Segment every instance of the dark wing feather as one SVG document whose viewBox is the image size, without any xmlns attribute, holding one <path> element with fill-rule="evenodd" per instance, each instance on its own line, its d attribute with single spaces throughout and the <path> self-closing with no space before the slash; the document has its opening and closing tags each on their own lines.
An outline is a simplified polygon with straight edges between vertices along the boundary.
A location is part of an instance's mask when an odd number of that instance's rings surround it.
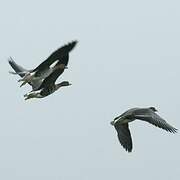
<svg viewBox="0 0 180 180">
<path fill-rule="evenodd" d="M 62 64 L 66 66 L 68 65 L 69 58 L 69 54 L 66 54 L 66 55 L 62 57 L 60 61 L 57 62 L 55 66 Z"/>
<path fill-rule="evenodd" d="M 23 76 L 26 74 L 21 72 L 26 72 L 27 70 L 20 66 L 21 65 L 16 64 L 14 60 L 11 58 L 10 57 L 8 61 L 10 65 L 19 76 L 21 77 L 25 77 Z M 19 73 L 20 74 L 18 74 L 18 73 Z"/>
<path fill-rule="evenodd" d="M 44 71 L 42 70 L 46 69 L 52 64 L 56 61 L 59 60 L 61 63 L 61 58 L 62 58 L 68 54 L 75 46 L 77 43 L 77 41 L 72 41 L 74 42 L 69 43 L 58 49 L 54 52 L 43 62 L 37 67 L 33 70 L 33 72 L 38 71 Z M 68 63 L 66 62 L 65 62 L 66 64 Z"/>
<path fill-rule="evenodd" d="M 114 126 L 115 126 L 115 128 L 118 134 L 118 138 L 120 143 L 124 148 L 126 151 L 131 152 L 132 150 L 132 140 L 129 128 L 128 123 L 124 124 L 121 124 L 117 121 Z"/>
<path fill-rule="evenodd" d="M 154 125 L 157 127 L 158 127 L 170 132 L 174 133 L 178 132 L 176 131 L 178 130 L 169 124 L 163 119 L 158 115 L 150 109 L 143 109 L 141 110 L 141 109 L 134 112 L 134 117 L 137 119 L 145 121 Z"/>
</svg>

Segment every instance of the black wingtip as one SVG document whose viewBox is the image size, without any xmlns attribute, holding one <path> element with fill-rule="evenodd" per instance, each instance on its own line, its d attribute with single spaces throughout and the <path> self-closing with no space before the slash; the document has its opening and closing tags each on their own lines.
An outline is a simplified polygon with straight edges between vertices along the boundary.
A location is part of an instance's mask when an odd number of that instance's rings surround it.
<svg viewBox="0 0 180 180">
<path fill-rule="evenodd" d="M 176 133 L 178 133 L 178 129 L 174 128 L 170 128 L 172 129 L 168 129 L 168 131 L 175 134 Z"/>
<path fill-rule="evenodd" d="M 132 149 L 127 149 L 126 151 L 129 153 L 133 152 L 132 151 Z"/>
<path fill-rule="evenodd" d="M 14 69 L 15 68 L 15 64 L 14 60 L 10 57 L 9 56 L 8 61 L 9 65 Z"/>
<path fill-rule="evenodd" d="M 9 64 L 13 63 L 14 61 L 11 56 L 7 59 L 7 60 Z"/>
<path fill-rule="evenodd" d="M 57 50 L 58 52 L 60 50 L 62 56 L 66 55 L 67 54 L 74 49 L 78 42 L 79 41 L 76 40 L 72 41 L 66 44 Z"/>
<path fill-rule="evenodd" d="M 124 147 L 125 150 L 129 153 L 131 153 L 133 148 L 132 149 L 132 145 L 131 145 L 127 147 Z"/>
<path fill-rule="evenodd" d="M 74 49 L 75 45 L 76 46 L 78 42 L 79 41 L 75 40 L 71 42 L 70 42 L 65 46 L 67 46 L 69 51 L 72 51 L 70 50 Z"/>
<path fill-rule="evenodd" d="M 178 129 L 168 124 L 167 125 L 166 127 L 159 127 L 161 128 L 167 131 L 168 132 L 173 133 L 175 133 L 173 134 L 178 133 Z"/>
<path fill-rule="evenodd" d="M 121 144 L 126 151 L 126 152 L 131 153 L 133 148 L 132 149 L 132 145 L 125 145 Z"/>
</svg>

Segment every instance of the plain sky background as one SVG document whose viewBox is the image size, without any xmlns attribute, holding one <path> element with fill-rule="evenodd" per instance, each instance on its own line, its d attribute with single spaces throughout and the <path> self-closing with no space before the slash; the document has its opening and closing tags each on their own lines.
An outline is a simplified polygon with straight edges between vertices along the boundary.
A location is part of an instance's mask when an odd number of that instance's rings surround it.
<svg viewBox="0 0 180 180">
<path fill-rule="evenodd" d="M 139 0 L 130 0 L 126 1 L 114 0 L 109 1 L 99 0 L 87 1 L 83 0 L 69 1 L 53 0 L 46 1 L 0 0 L 0 54 L 1 90 L 0 97 L 1 101 L 0 140 L 0 179 L 5 180 L 106 180 L 113 179 L 137 180 L 150 179 L 177 180 L 180 176 L 180 147 L 179 134 L 171 134 L 144 122 L 132 122 L 130 126 L 133 142 L 133 153 L 127 153 L 118 142 L 115 129 L 110 125 L 110 121 L 129 108 L 155 106 L 159 111 L 160 115 L 176 128 L 180 128 L 180 121 L 179 117 L 180 107 L 180 1 L 154 0 L 149 1 Z M 73 40 L 79 40 L 78 46 L 70 53 L 69 68 L 57 81 L 67 80 L 71 82 L 72 86 L 61 89 L 52 95 L 43 99 L 34 99 L 24 102 L 23 95 L 32 89 L 28 86 L 20 88 L 17 81 L 20 77 L 11 75 L 7 72 L 12 69 L 7 62 L 7 57 L 12 56 L 18 64 L 30 69 L 35 67 L 49 56 L 55 49 Z"/>
</svg>

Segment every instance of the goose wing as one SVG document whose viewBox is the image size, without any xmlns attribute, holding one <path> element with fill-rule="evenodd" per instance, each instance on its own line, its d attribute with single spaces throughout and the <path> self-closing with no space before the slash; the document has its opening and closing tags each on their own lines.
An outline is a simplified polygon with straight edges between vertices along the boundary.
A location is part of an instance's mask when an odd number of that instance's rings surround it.
<svg viewBox="0 0 180 180">
<path fill-rule="evenodd" d="M 21 66 L 16 63 L 15 62 L 11 57 L 8 59 L 8 62 L 13 69 L 14 69 L 15 73 L 11 72 L 14 74 L 18 74 L 20 77 L 24 77 L 24 75 L 29 71 L 27 70 Z"/>
<path fill-rule="evenodd" d="M 38 73 L 38 71 L 44 71 L 45 69 L 50 68 L 48 67 L 56 61 L 59 60 L 60 64 L 66 63 L 65 64 L 66 66 L 68 62 L 68 58 L 66 62 L 63 58 L 63 57 L 67 55 L 75 46 L 77 43 L 77 41 L 71 41 L 73 42 L 69 43 L 58 49 L 54 52 L 43 62 L 37 67 L 33 70 L 33 72 L 37 71 L 36 73 Z"/>
<path fill-rule="evenodd" d="M 132 140 L 130 132 L 128 123 L 122 124 L 118 122 L 116 122 L 115 125 L 114 125 L 117 132 L 119 141 L 122 146 L 123 146 L 126 151 L 131 152 L 132 150 Z"/>
<path fill-rule="evenodd" d="M 151 109 L 147 108 L 148 109 L 143 109 L 135 110 L 133 114 L 136 119 L 142 120 L 152 124 L 155 125 L 155 126 L 163 129 L 170 132 L 174 133 L 178 132 L 176 131 L 178 130 L 169 124 L 157 114 L 153 111 Z"/>
<path fill-rule="evenodd" d="M 17 74 L 21 77 L 24 77 L 26 73 L 31 71 L 32 70 L 27 70 L 21 66 L 16 63 L 15 62 L 11 57 L 8 59 L 8 61 L 10 65 L 14 70 L 16 72 L 11 72 L 9 73 Z M 36 90 L 39 86 L 40 88 L 40 86 L 42 82 L 42 80 L 33 80 L 32 82 L 28 82 L 29 85 L 31 85 L 33 90 Z"/>
</svg>

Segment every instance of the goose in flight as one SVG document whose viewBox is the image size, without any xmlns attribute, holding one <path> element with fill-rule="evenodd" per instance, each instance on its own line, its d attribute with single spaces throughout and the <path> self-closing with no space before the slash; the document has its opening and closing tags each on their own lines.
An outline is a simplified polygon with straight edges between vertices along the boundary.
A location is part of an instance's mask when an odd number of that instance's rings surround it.
<svg viewBox="0 0 180 180">
<path fill-rule="evenodd" d="M 49 76 L 45 78 L 40 86 L 37 90 L 33 90 L 30 92 L 24 95 L 25 99 L 26 100 L 32 98 L 43 98 L 53 93 L 59 89 L 60 88 L 65 86 L 69 86 L 71 85 L 68 81 L 64 81 L 60 83 L 56 84 L 55 83 L 55 82 L 59 76 L 63 73 L 64 69 L 60 68 L 58 68 L 52 72 Z M 65 55 L 63 58 L 67 59 L 68 58 L 68 54 L 65 58 Z"/>
<path fill-rule="evenodd" d="M 19 82 L 22 81 L 24 82 L 20 85 L 22 86 L 28 83 L 31 85 L 34 90 L 38 89 L 43 80 L 47 77 L 54 71 L 57 69 L 61 69 L 64 71 L 65 68 L 67 68 L 68 60 L 68 58 L 63 58 L 64 56 L 68 57 L 70 51 L 76 46 L 77 42 L 78 41 L 73 41 L 65 45 L 58 49 L 50 55 L 47 59 L 34 69 L 32 70 L 27 70 L 15 63 L 12 58 L 9 59 L 9 63 L 11 66 L 15 71 L 16 72 L 10 72 L 13 74 L 18 74 L 23 78 L 19 80 Z M 51 65 L 56 62 L 57 60 L 57 62 L 52 68 Z M 66 61 L 63 61 L 64 60 Z"/>
<path fill-rule="evenodd" d="M 148 107 L 150 108 L 133 108 L 128 110 L 119 116 L 114 119 L 111 123 L 115 128 L 117 132 L 118 138 L 120 143 L 124 148 L 126 151 L 131 152 L 132 150 L 132 141 L 131 134 L 129 129 L 129 125 L 128 123 L 133 121 L 137 119 L 148 122 L 149 123 L 155 126 L 163 129 L 167 131 L 172 133 L 176 133 L 177 131 L 178 130 L 169 124 L 157 114 L 156 115 L 157 110 L 153 107 Z"/>
</svg>

